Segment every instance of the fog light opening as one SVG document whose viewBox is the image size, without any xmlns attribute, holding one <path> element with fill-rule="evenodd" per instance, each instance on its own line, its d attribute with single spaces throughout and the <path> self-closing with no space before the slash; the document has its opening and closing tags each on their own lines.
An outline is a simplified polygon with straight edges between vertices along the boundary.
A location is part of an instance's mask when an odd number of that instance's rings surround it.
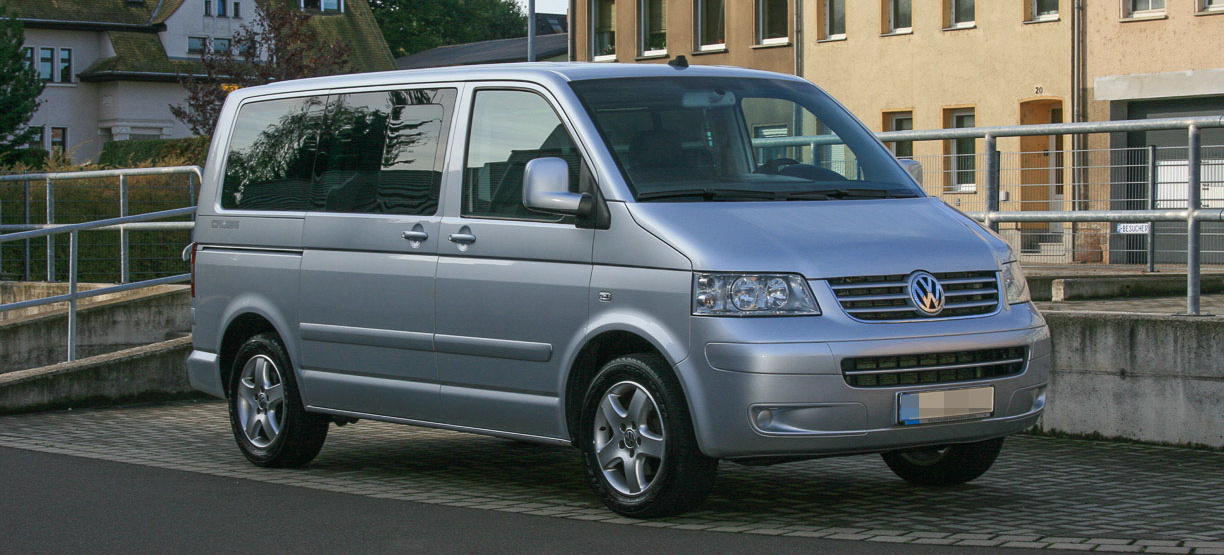
<svg viewBox="0 0 1224 555">
<path fill-rule="evenodd" d="M 769 428 L 772 425 L 774 416 L 772 410 L 768 409 L 763 409 L 758 411 L 755 417 L 755 422 L 758 428 L 765 429 Z"/>
</svg>

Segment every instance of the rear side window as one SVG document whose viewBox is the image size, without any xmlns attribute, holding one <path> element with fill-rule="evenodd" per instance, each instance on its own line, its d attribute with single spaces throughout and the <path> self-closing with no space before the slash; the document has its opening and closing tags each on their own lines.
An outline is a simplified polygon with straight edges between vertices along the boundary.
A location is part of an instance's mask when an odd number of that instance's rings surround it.
<svg viewBox="0 0 1224 555">
<path fill-rule="evenodd" d="M 558 216 L 531 211 L 521 202 L 525 165 L 535 158 L 556 157 L 566 161 L 570 170 L 570 190 L 577 193 L 582 160 L 575 144 L 556 113 L 544 98 L 533 92 L 510 90 L 481 90 L 476 93 L 470 127 L 464 176 L 462 214 L 468 217 L 554 221 L 558 221 Z"/>
<path fill-rule="evenodd" d="M 423 89 L 335 95 L 254 103 L 244 106 L 239 114 L 229 154 L 221 207 L 229 209 L 425 215 L 436 214 L 446 142 L 457 91 L 453 89 Z"/>
</svg>

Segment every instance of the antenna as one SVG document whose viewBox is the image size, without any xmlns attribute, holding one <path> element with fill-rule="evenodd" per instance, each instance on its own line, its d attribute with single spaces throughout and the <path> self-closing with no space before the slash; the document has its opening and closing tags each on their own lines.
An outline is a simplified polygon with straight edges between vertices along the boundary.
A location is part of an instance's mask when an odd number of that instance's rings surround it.
<svg viewBox="0 0 1224 555">
<path fill-rule="evenodd" d="M 678 55 L 676 58 L 668 62 L 669 66 L 679 69 L 683 69 L 689 67 L 688 59 L 683 55 Z"/>
</svg>

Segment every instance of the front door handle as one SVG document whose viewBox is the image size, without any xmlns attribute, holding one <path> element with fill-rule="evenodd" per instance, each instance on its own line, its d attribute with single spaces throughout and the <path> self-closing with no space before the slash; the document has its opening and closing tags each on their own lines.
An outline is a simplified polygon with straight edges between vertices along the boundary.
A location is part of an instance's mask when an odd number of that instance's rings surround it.
<svg viewBox="0 0 1224 555">
<path fill-rule="evenodd" d="M 452 242 L 463 245 L 469 245 L 476 242 L 476 236 L 469 233 L 457 233 L 449 235 L 449 240 Z"/>
<path fill-rule="evenodd" d="M 429 235 L 427 232 L 423 231 L 414 230 L 412 231 L 404 231 L 402 234 L 403 239 L 416 242 L 422 242 L 428 239 Z"/>
</svg>

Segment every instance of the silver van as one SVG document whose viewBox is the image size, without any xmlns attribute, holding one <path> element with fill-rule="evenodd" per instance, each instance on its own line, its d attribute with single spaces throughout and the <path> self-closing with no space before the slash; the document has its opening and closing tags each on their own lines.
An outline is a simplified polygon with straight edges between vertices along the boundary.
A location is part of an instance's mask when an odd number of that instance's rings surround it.
<svg viewBox="0 0 1224 555">
<path fill-rule="evenodd" d="M 613 511 L 636 518 L 675 514 L 700 504 L 712 487 L 719 460 L 762 465 L 825 456 L 879 453 L 901 479 L 927 486 L 959 485 L 988 471 L 1007 436 L 1032 426 L 1044 407 L 1050 362 L 1050 333 L 1031 301 L 1016 255 L 1000 238 L 921 189 L 912 174 L 848 111 L 810 82 L 790 76 L 736 68 L 660 65 L 562 63 L 453 68 L 308 79 L 238 90 L 225 103 L 206 164 L 192 249 L 194 346 L 187 365 L 194 387 L 228 401 L 234 435 L 243 454 L 257 466 L 289 467 L 307 464 L 320 451 L 330 426 L 366 418 L 580 448 L 592 488 Z"/>
</svg>

